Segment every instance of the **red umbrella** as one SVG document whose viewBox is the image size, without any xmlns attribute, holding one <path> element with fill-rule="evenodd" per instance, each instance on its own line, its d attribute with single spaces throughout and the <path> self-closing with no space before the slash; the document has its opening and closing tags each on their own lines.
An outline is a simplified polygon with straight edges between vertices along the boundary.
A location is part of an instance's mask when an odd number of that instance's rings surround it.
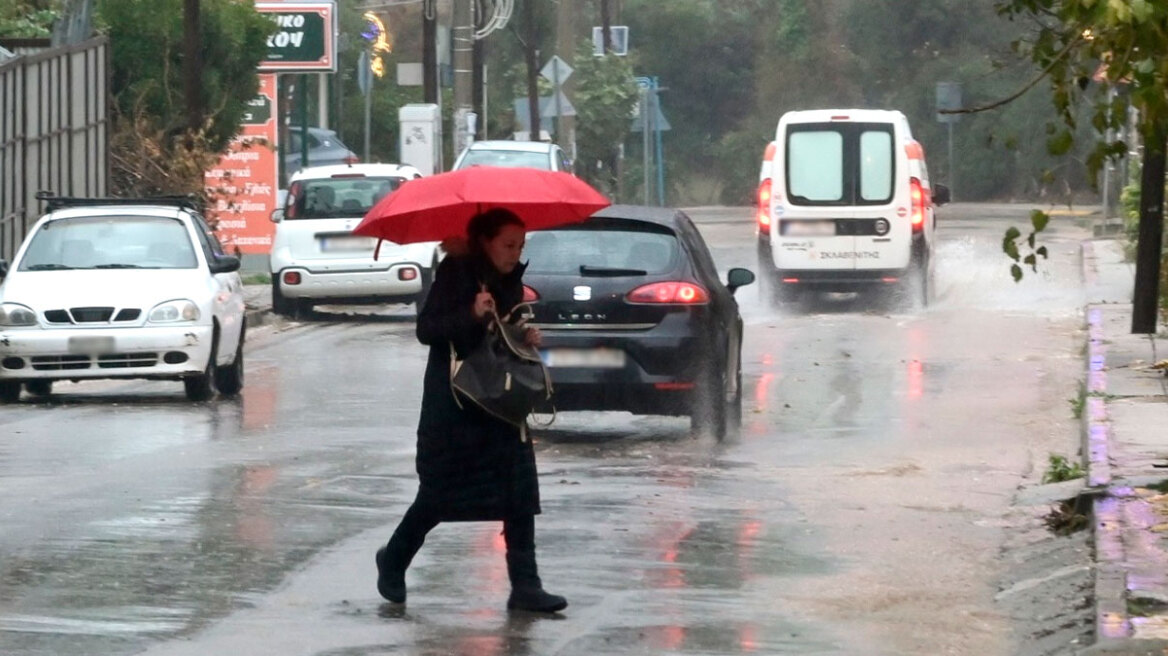
<svg viewBox="0 0 1168 656">
<path fill-rule="evenodd" d="M 511 168 L 478 166 L 411 180 L 384 198 L 371 208 L 352 234 L 374 237 L 400 244 L 434 241 L 464 235 L 469 221 L 475 214 L 492 208 L 504 208 L 515 212 L 524 222 L 528 230 L 538 230 L 580 221 L 612 203 L 584 181 L 569 174 L 529 168 Z"/>
</svg>

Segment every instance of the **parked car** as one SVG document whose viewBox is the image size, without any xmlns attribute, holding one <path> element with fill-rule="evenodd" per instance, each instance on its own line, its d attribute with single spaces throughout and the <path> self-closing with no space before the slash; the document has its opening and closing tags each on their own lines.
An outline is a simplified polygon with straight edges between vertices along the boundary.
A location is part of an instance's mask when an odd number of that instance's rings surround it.
<svg viewBox="0 0 1168 656">
<path fill-rule="evenodd" d="M 457 170 L 474 166 L 527 167 L 546 170 L 572 172 L 571 162 L 562 148 L 552 143 L 523 141 L 490 140 L 475 142 L 462 151 L 451 170 Z"/>
<path fill-rule="evenodd" d="M 695 430 L 709 430 L 720 439 L 741 417 L 741 351 L 743 325 L 734 291 L 755 281 L 752 271 L 732 268 L 723 284 L 702 236 L 685 213 L 673 209 L 633 206 L 610 206 L 580 224 L 528 234 L 525 299 L 533 306 L 532 324 L 543 331 L 542 353 L 554 383 L 556 410 L 627 411 L 638 414 L 689 415 Z"/>
<path fill-rule="evenodd" d="M 100 199 L 48 198 L 47 213 L 36 222 L 10 265 L 0 262 L 0 403 L 19 401 L 22 385 L 31 395 L 49 395 L 54 381 L 111 378 L 137 378 L 183 381 L 188 399 L 199 401 L 211 398 L 216 391 L 227 396 L 240 393 L 244 380 L 244 346 L 246 327 L 239 258 L 225 254 L 195 205 L 180 199 Z"/>
<path fill-rule="evenodd" d="M 421 175 L 414 167 L 391 164 L 355 164 L 304 168 L 291 178 L 284 205 L 271 214 L 277 227 L 269 257 L 274 312 L 288 316 L 304 315 L 321 303 L 344 304 L 423 303 L 440 254 L 437 242 L 402 245 L 384 242 L 374 259 L 378 239 L 351 235 L 352 231 L 378 200 Z"/>
<path fill-rule="evenodd" d="M 355 163 L 359 162 L 358 156 L 341 141 L 334 130 L 316 127 L 308 127 L 306 134 L 308 145 L 308 166 L 322 166 Z M 288 129 L 288 142 L 284 157 L 286 175 L 291 176 L 303 167 L 303 149 L 305 132 L 298 126 L 293 126 Z"/>
<path fill-rule="evenodd" d="M 913 138 L 907 118 L 899 111 L 830 109 L 784 113 L 777 126 L 770 180 L 763 180 L 759 189 L 758 248 L 760 271 L 779 301 L 793 301 L 805 292 L 824 291 L 852 292 L 894 286 L 919 305 L 927 305 L 931 294 L 935 244 L 934 206 L 948 202 L 949 190 L 943 185 L 930 183 L 922 145 Z"/>
</svg>

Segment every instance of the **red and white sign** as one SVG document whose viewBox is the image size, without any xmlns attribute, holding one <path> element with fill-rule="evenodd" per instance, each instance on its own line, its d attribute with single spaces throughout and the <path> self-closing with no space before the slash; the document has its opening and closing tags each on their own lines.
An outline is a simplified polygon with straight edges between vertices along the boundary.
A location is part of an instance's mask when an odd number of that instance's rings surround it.
<svg viewBox="0 0 1168 656">
<path fill-rule="evenodd" d="M 276 205 L 278 181 L 277 75 L 261 72 L 259 93 L 249 104 L 251 111 L 242 122 L 241 130 L 218 165 L 205 173 L 205 185 L 213 204 L 208 218 L 216 222 L 216 232 L 227 251 L 254 254 L 269 253 L 275 228 L 269 217 Z"/>
</svg>

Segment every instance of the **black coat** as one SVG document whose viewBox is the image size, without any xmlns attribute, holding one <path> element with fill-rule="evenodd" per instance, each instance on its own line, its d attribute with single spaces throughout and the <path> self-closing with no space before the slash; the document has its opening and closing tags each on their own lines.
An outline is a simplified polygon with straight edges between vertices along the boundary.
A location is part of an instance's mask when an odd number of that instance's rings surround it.
<svg viewBox="0 0 1168 656">
<path fill-rule="evenodd" d="M 482 283 L 486 283 L 502 316 L 522 300 L 523 264 L 510 274 L 502 275 L 482 256 L 467 255 L 446 257 L 436 271 L 432 287 L 417 320 L 417 336 L 420 342 L 430 346 L 418 432 L 416 466 L 420 481 L 419 500 L 434 506 L 441 521 L 498 520 L 541 512 L 534 453 L 530 439 L 521 442 L 519 428 L 488 415 L 470 403 L 457 404 L 450 383 L 450 344 L 463 356 L 481 342 L 486 334 L 485 322 L 473 317 L 473 303 Z"/>
</svg>

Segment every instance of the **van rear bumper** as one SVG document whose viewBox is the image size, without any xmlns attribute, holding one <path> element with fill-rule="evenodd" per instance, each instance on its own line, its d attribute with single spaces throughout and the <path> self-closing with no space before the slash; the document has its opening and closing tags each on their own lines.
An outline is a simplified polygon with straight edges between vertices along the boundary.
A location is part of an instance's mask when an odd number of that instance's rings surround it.
<svg viewBox="0 0 1168 656">
<path fill-rule="evenodd" d="M 813 288 L 817 291 L 834 291 L 841 292 L 854 291 L 858 288 L 880 285 L 894 285 L 899 283 L 910 275 L 911 268 L 903 269 L 855 270 L 777 270 L 773 273 L 778 283 L 784 286 Z"/>
</svg>

